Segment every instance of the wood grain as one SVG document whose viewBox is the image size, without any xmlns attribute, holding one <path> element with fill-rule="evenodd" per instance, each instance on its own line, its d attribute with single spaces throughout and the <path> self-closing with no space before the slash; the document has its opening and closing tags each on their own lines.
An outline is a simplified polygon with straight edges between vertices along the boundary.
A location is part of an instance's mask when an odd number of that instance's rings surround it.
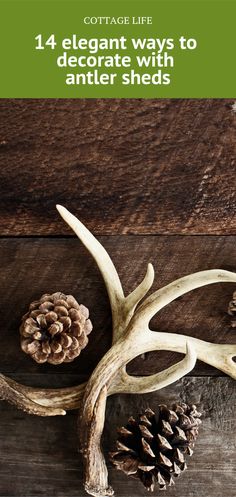
<svg viewBox="0 0 236 497">
<path fill-rule="evenodd" d="M 111 322 L 109 305 L 103 282 L 93 261 L 77 239 L 70 238 L 48 239 L 27 238 L 23 239 L 8 238 L 0 240 L 1 279 L 0 294 L 1 309 L 0 314 L 0 356 L 1 372 L 39 372 L 64 374 L 68 372 L 88 375 L 108 348 L 111 341 Z M 99 238 L 112 257 L 118 270 L 126 292 L 132 291 L 143 278 L 148 260 L 153 262 L 156 272 L 156 277 L 153 289 L 163 286 L 175 279 L 195 271 L 217 267 L 232 270 L 236 269 L 235 237 L 201 236 L 160 236 L 124 236 L 106 236 Z M 44 293 L 60 291 L 74 295 L 78 300 L 90 308 L 94 328 L 88 345 L 79 358 L 72 363 L 59 366 L 37 365 L 31 358 L 19 350 L 18 329 L 21 317 L 26 311 L 30 303 Z M 152 329 L 185 334 L 218 343 L 235 343 L 235 330 L 230 327 L 230 319 L 226 312 L 235 284 L 219 284 L 196 290 L 182 297 L 165 308 L 152 320 Z M 138 358 L 129 366 L 134 374 L 148 374 L 162 369 L 174 361 L 179 360 L 179 355 L 169 352 L 147 353 L 144 359 Z M 216 370 L 199 363 L 196 370 L 197 374 L 218 374 Z"/>
<path fill-rule="evenodd" d="M 106 453 L 114 448 L 116 434 L 115 427 L 123 424 L 131 414 L 135 416 L 148 405 L 155 409 L 159 403 L 171 403 L 177 401 L 197 402 L 203 413 L 203 422 L 193 456 L 189 461 L 187 472 L 176 482 L 176 486 L 167 489 L 165 497 L 218 497 L 235 495 L 236 473 L 236 450 L 234 433 L 236 428 L 235 419 L 236 397 L 234 382 L 227 378 L 198 378 L 188 377 L 159 392 L 142 396 L 129 395 L 115 396 L 108 400 L 104 444 Z M 80 457 L 77 452 L 76 423 L 77 413 L 71 413 L 64 417 L 50 418 L 39 418 L 25 415 L 4 403 L 0 404 L 0 483 L 0 497 L 29 497 L 50 496 L 65 497 L 86 496 L 82 486 L 82 470 Z M 118 497 L 141 497 L 147 495 L 141 484 L 117 471 L 109 466 L 110 480 Z M 22 376 L 21 381 L 27 382 L 27 376 Z M 58 387 L 60 382 L 57 374 Z M 46 382 L 43 374 L 42 381 Z"/>
<path fill-rule="evenodd" d="M 236 141 L 236 116 L 232 109 L 233 100 L 114 100 L 2 100 L 0 102 L 1 121 L 0 133 L 0 235 L 34 234 L 41 235 L 66 234 L 70 232 L 55 213 L 55 203 L 63 203 L 76 214 L 97 234 L 112 234 L 131 233 L 136 234 L 179 233 L 236 234 L 235 211 L 235 163 Z"/>
<path fill-rule="evenodd" d="M 60 203 L 72 210 L 97 235 L 112 256 L 127 294 L 143 279 L 147 262 L 153 262 L 156 272 L 154 290 L 190 272 L 216 267 L 236 271 L 235 177 L 236 115 L 232 108 L 233 100 L 138 100 L 134 99 L 82 100 L 8 100 L 0 99 L 0 259 L 1 263 L 0 308 L 0 371 L 27 385 L 47 387 L 72 386 L 86 380 L 111 343 L 111 321 L 109 304 L 103 282 L 93 261 L 56 213 L 55 204 Z M 154 408 L 160 402 L 184 401 L 197 403 L 205 415 L 196 450 L 185 475 L 165 493 L 166 497 L 234 497 L 236 480 L 235 419 L 236 397 L 234 381 L 199 362 L 191 375 L 157 393 L 141 396 L 115 396 L 108 399 L 104 444 L 106 455 L 114 446 L 116 426 L 149 405 Z M 82 468 L 76 438 L 77 412 L 58 418 L 38 418 L 29 416 L 1 402 L 0 409 L 0 497 L 86 497 L 82 485 Z M 87 347 L 73 364 L 57 366 L 38 365 L 20 350 L 18 337 L 20 320 L 29 303 L 43 293 L 58 290 L 73 294 L 82 302 L 90 307 L 94 329 Z M 235 288 L 232 284 L 219 284 L 191 292 L 163 309 L 152 321 L 152 329 L 180 333 L 219 343 L 236 343 L 236 336 L 226 312 L 228 303 Z M 179 355 L 168 352 L 148 353 L 129 364 L 131 374 L 148 374 L 161 370 L 179 359 Z M 118 497 L 141 497 L 147 495 L 141 485 L 110 467 L 110 479 Z"/>
</svg>

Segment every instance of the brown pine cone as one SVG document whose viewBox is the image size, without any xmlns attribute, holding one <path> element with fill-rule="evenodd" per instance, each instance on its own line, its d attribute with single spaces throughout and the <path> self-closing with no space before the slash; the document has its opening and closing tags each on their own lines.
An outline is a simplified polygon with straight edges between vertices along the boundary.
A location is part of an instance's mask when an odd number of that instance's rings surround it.
<svg viewBox="0 0 236 497">
<path fill-rule="evenodd" d="M 92 324 L 89 319 L 89 311 L 83 304 L 79 305 L 72 295 L 66 295 L 60 292 L 50 294 L 45 294 L 37 301 L 31 303 L 28 313 L 23 316 L 20 330 L 22 350 L 31 356 L 36 362 L 41 363 L 47 362 L 55 365 L 64 362 L 71 362 L 79 355 L 81 350 L 87 345 L 88 341 L 87 335 L 92 331 Z"/>
<path fill-rule="evenodd" d="M 236 326 L 236 292 L 234 292 L 232 298 L 232 299 L 229 303 L 228 309 L 228 313 L 231 317 L 231 325 L 234 329 Z"/>
<path fill-rule="evenodd" d="M 201 423 L 199 418 L 201 415 L 194 405 L 189 406 L 185 404 L 174 404 L 170 410 L 166 405 L 159 405 L 157 415 L 150 409 L 146 409 L 137 421 L 132 417 L 128 420 L 128 424 L 124 427 L 118 429 L 118 439 L 116 445 L 117 450 L 109 455 L 116 468 L 133 477 L 141 480 L 144 485 L 149 491 L 153 491 L 156 484 L 162 489 L 166 489 L 166 486 L 174 484 L 173 476 L 178 477 L 187 467 L 185 460 L 186 455 L 192 456 L 194 444 L 198 434 L 198 428 Z"/>
</svg>

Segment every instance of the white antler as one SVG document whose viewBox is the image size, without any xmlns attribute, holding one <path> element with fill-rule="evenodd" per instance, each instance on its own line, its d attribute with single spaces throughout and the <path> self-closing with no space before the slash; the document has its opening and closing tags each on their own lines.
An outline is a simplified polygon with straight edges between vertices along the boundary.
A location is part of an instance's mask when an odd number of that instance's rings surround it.
<svg viewBox="0 0 236 497">
<path fill-rule="evenodd" d="M 233 349 L 230 353 L 231 357 L 229 361 L 228 349 L 218 356 L 216 361 L 208 357 L 212 344 L 194 339 L 188 339 L 183 335 L 177 335 L 152 332 L 149 328 L 149 322 L 153 315 L 170 302 L 181 295 L 196 288 L 212 283 L 228 281 L 236 283 L 236 274 L 221 270 L 204 271 L 179 279 L 147 298 L 134 314 L 137 303 L 145 296 L 153 281 L 153 272 L 151 268 L 140 286 L 129 296 L 125 299 L 117 273 L 109 257 L 104 257 L 104 248 L 96 241 L 96 259 L 105 281 L 112 308 L 114 345 L 102 359 L 92 375 L 85 390 L 81 418 L 81 444 L 84 455 L 86 471 L 86 489 L 93 495 L 110 495 L 107 479 L 104 475 L 105 462 L 100 447 L 100 436 L 95 435 L 93 428 L 94 412 L 104 412 L 106 398 L 103 397 L 103 402 L 101 406 L 101 390 L 106 387 L 108 392 L 122 391 L 131 392 L 147 392 L 165 386 L 178 379 L 192 369 L 197 357 L 211 364 L 215 364 L 222 370 L 234 376 L 235 372 L 235 365 L 232 360 Z M 146 378 L 134 378 L 128 375 L 125 370 L 126 364 L 139 354 L 152 350 L 161 350 L 162 348 L 184 352 L 188 351 L 184 360 L 162 372 Z M 94 238 L 83 237 L 84 229 L 80 222 L 61 206 L 59 210 L 64 219 L 68 223 L 94 256 Z M 109 275 L 107 275 L 106 261 L 109 266 Z M 96 459 L 96 472 L 93 463 Z"/>
</svg>

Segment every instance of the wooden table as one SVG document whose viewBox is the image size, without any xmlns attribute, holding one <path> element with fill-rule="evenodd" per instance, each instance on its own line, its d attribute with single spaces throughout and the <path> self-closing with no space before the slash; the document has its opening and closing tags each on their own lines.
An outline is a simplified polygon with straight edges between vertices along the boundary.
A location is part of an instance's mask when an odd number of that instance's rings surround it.
<svg viewBox="0 0 236 497">
<path fill-rule="evenodd" d="M 98 237 L 109 252 L 117 267 L 126 292 L 131 291 L 142 278 L 148 261 L 153 262 L 156 272 L 155 289 L 176 278 L 194 271 L 217 267 L 236 270 L 235 176 L 236 116 L 232 108 L 233 101 L 223 100 L 1 100 L 0 155 L 0 248 L 1 274 L 0 371 L 30 386 L 70 386 L 86 379 L 109 346 L 111 339 L 111 322 L 108 299 L 99 273 L 92 260 L 57 214 L 54 204 L 61 203 L 77 215 Z M 148 405 L 154 408 L 160 402 L 185 401 L 196 402 L 203 411 L 203 423 L 195 451 L 187 472 L 164 495 L 174 497 L 235 497 L 236 471 L 235 435 L 236 431 L 236 387 L 234 381 L 200 362 L 190 375 L 159 392 L 142 396 L 118 395 L 108 400 L 104 444 L 107 451 L 114 447 L 115 427 Z M 0 406 L 0 497 L 68 497 L 83 496 L 81 459 L 77 451 L 76 426 L 78 413 L 70 412 L 66 417 L 40 418 L 29 416 L 2 402 Z M 90 308 L 94 328 L 89 344 L 78 359 L 71 364 L 58 366 L 38 365 L 20 350 L 18 332 L 20 320 L 29 303 L 43 293 L 57 290 L 73 294 Z M 229 284 L 218 284 L 192 292 L 163 309 L 153 321 L 154 329 L 184 334 L 220 343 L 236 343 L 236 333 L 230 326 L 227 305 L 236 286 Z M 163 352 L 146 354 L 144 358 L 137 358 L 128 368 L 134 374 L 149 374 L 168 366 L 180 357 L 176 354 Z M 141 485 L 110 467 L 110 479 L 118 497 L 135 497 L 147 495 Z"/>
</svg>

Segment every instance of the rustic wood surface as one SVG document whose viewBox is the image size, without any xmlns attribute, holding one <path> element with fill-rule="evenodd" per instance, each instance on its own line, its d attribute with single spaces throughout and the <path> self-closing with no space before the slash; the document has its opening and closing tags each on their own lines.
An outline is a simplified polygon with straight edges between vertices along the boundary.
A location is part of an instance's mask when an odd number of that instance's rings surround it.
<svg viewBox="0 0 236 497">
<path fill-rule="evenodd" d="M 236 116 L 232 109 L 233 100 L 0 100 L 0 259 L 1 263 L 0 310 L 0 371 L 27 385 L 50 387 L 75 385 L 87 378 L 111 343 L 111 322 L 109 304 L 104 285 L 92 259 L 62 221 L 55 209 L 55 203 L 62 203 L 78 215 L 99 238 L 114 260 L 126 292 L 130 291 L 142 280 L 148 261 L 154 264 L 156 275 L 154 289 L 190 272 L 216 267 L 236 271 L 235 172 Z M 203 423 L 194 455 L 190 461 L 188 471 L 165 493 L 166 497 L 235 497 L 236 471 L 236 393 L 234 380 L 199 362 L 191 375 L 162 391 L 143 396 L 114 396 L 108 400 L 104 445 L 106 453 L 114 447 L 115 427 L 148 405 L 154 408 L 160 402 L 188 401 L 197 403 L 203 412 Z M 70 413 L 64 418 L 39 418 L 28 416 L 3 402 L 0 406 L 0 497 L 68 497 L 83 496 L 81 459 L 78 453 L 76 435 L 77 413 Z M 90 307 L 94 327 L 88 346 L 72 364 L 58 366 L 38 365 L 20 351 L 18 330 L 21 317 L 27 309 L 28 304 L 43 293 L 58 290 L 73 294 L 82 302 Z M 235 285 L 219 284 L 191 292 L 171 304 L 152 320 L 152 329 L 180 333 L 219 343 L 236 343 L 236 331 L 232 329 L 226 311 Z M 161 352 L 147 354 L 130 363 L 129 370 L 133 375 L 153 373 L 180 359 L 178 354 Z M 139 497 L 147 495 L 140 484 L 109 467 L 111 480 L 117 497 Z"/>
<path fill-rule="evenodd" d="M 176 384 L 166 388 L 159 392 L 142 396 L 125 395 L 111 397 L 108 401 L 105 431 L 105 444 L 106 453 L 114 447 L 116 437 L 115 426 L 121 426 L 131 413 L 136 414 L 147 406 L 154 408 L 168 399 L 170 403 L 179 400 L 191 402 L 197 402 L 203 413 L 203 422 L 193 456 L 188 463 L 188 469 L 176 482 L 175 487 L 170 487 L 164 495 L 171 497 L 212 497 L 235 496 L 235 471 L 236 461 L 235 438 L 236 423 L 235 418 L 236 392 L 233 380 L 226 378 L 195 378 L 189 377 L 183 379 Z M 42 418 L 27 416 L 2 402 L 1 406 L 0 441 L 0 468 L 1 496 L 13 496 L 23 497 L 28 496 L 87 497 L 82 485 L 82 462 L 77 450 L 77 441 L 75 435 L 77 417 L 75 413 L 69 413 L 66 417 Z M 132 496 L 143 497 L 148 495 L 141 484 L 117 471 L 109 465 L 110 480 L 118 497 L 128 497 Z M 32 377 L 24 376 L 20 378 L 22 382 L 32 381 Z M 62 385 L 57 374 L 57 386 Z M 41 380 L 45 383 L 45 378 Z"/>
<path fill-rule="evenodd" d="M 235 182 L 236 116 L 232 109 L 233 100 L 123 100 L 4 100 L 0 102 L 1 121 L 0 136 L 1 167 L 0 172 L 0 216 L 1 234 L 60 234 L 69 232 L 55 216 L 54 206 L 56 201 L 70 207 L 94 232 L 101 234 L 197 233 L 236 234 L 235 207 Z"/>
</svg>

